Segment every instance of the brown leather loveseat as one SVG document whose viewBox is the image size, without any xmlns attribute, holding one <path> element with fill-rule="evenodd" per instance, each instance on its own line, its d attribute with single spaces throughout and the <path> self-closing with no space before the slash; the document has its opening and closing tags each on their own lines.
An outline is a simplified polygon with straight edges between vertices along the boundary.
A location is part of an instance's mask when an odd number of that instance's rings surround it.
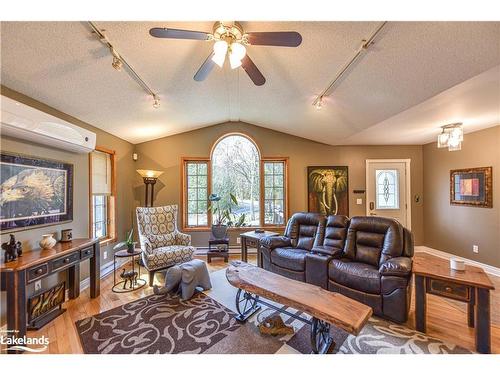
<svg viewBox="0 0 500 375">
<path fill-rule="evenodd" d="M 399 322 L 405 322 L 408 318 L 411 290 L 411 276 L 413 249 L 412 234 L 395 220 L 387 218 L 358 216 L 350 219 L 340 215 L 325 216 L 309 213 L 296 213 L 289 219 L 284 236 L 266 237 L 261 240 L 262 263 L 265 269 L 292 278 L 320 286 L 326 289 L 340 293 L 371 306 L 375 314 Z"/>
</svg>

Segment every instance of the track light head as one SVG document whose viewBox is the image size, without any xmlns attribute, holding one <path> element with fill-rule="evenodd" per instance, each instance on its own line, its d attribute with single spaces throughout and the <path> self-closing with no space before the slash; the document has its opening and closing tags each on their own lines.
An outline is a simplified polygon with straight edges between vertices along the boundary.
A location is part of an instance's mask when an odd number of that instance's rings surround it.
<svg viewBox="0 0 500 375">
<path fill-rule="evenodd" d="M 314 104 L 314 105 L 317 110 L 321 110 L 323 106 L 323 97 L 321 96 L 319 97 L 318 97 Z"/>
<path fill-rule="evenodd" d="M 115 70 L 120 71 L 121 71 L 123 64 L 120 58 L 113 56 L 113 59 L 112 66 Z"/>
<path fill-rule="evenodd" d="M 153 108 L 158 109 L 160 106 L 160 100 L 158 96 L 154 95 L 153 98 L 154 99 Z"/>
</svg>

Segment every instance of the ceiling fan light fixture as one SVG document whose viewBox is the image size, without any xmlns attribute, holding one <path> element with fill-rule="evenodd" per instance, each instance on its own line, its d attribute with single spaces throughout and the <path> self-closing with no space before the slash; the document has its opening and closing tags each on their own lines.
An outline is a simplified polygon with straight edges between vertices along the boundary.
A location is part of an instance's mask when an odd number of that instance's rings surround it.
<svg viewBox="0 0 500 375">
<path fill-rule="evenodd" d="M 229 58 L 232 70 L 233 69 L 238 68 L 242 63 L 242 59 L 245 57 L 246 53 L 246 49 L 242 44 L 237 42 L 233 42 L 230 47 Z"/>
<path fill-rule="evenodd" d="M 220 40 L 216 42 L 215 41 L 213 49 L 214 53 L 214 54 L 212 58 L 212 62 L 213 60 L 218 66 L 222 68 L 224 64 L 226 55 L 228 50 L 228 44 L 225 40 Z"/>
</svg>

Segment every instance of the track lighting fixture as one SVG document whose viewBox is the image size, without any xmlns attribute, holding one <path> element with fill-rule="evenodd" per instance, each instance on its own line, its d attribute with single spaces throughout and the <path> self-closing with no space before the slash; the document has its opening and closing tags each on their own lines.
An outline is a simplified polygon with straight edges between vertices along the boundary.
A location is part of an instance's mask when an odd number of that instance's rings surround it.
<svg viewBox="0 0 500 375">
<path fill-rule="evenodd" d="M 353 65 L 360 56 L 364 52 L 374 43 L 374 40 L 383 28 L 387 23 L 387 21 L 383 21 L 377 28 L 371 36 L 367 39 L 363 39 L 360 46 L 354 55 L 340 70 L 335 77 L 327 87 L 327 88 L 320 93 L 313 102 L 312 105 L 319 109 L 321 108 L 322 104 L 322 99 L 330 94 L 334 87 L 339 81 L 342 77 Z"/>
<path fill-rule="evenodd" d="M 118 57 L 114 56 L 113 57 L 112 67 L 116 70 L 119 71 L 121 71 L 122 67 L 122 62 Z"/>
<path fill-rule="evenodd" d="M 321 109 L 323 105 L 323 97 L 321 96 L 319 97 L 318 97 L 314 105 L 317 110 L 321 110 Z"/>
<path fill-rule="evenodd" d="M 153 98 L 154 99 L 153 108 L 158 109 L 160 106 L 160 100 L 158 96 L 156 95 L 154 95 Z"/>
<path fill-rule="evenodd" d="M 113 58 L 112 67 L 118 71 L 121 71 L 123 66 L 125 66 L 127 72 L 134 80 L 138 84 L 153 98 L 153 106 L 155 109 L 160 107 L 160 100 L 158 96 L 149 86 L 138 74 L 130 64 L 126 60 L 121 54 L 117 52 L 115 48 L 107 38 L 103 32 L 104 30 L 99 29 L 92 21 L 88 21 L 93 33 L 98 37 L 99 41 L 105 45 L 109 50 Z"/>
</svg>

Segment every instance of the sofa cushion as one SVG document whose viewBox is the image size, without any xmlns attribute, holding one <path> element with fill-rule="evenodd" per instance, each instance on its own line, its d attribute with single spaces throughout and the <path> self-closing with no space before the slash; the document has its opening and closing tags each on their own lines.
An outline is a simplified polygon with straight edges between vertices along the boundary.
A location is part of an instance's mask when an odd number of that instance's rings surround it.
<svg viewBox="0 0 500 375">
<path fill-rule="evenodd" d="M 346 286 L 350 288 L 368 293 L 376 294 L 380 294 L 380 276 L 377 267 L 369 264 L 351 261 L 350 259 L 344 258 L 339 259 L 334 259 L 330 262 L 329 269 L 329 278 L 339 284 Z"/>
<path fill-rule="evenodd" d="M 282 248 L 275 248 L 271 253 L 271 262 L 276 265 L 280 267 L 295 271 L 305 271 L 305 255 L 309 252 L 303 249 L 288 247 L 284 247 Z"/>
<path fill-rule="evenodd" d="M 341 249 L 343 249 L 345 242 L 349 220 L 346 216 L 340 215 L 329 215 L 327 219 L 325 227 L 325 232 L 323 244 L 325 246 Z"/>
</svg>

